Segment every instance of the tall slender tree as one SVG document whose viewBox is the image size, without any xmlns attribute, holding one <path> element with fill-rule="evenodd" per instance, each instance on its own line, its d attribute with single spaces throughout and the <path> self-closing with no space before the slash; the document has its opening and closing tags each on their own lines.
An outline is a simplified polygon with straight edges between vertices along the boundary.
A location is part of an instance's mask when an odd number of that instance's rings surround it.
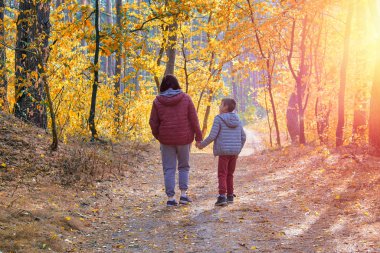
<svg viewBox="0 0 380 253">
<path fill-rule="evenodd" d="M 115 72 L 116 80 L 114 85 L 115 107 L 115 116 L 116 132 L 120 131 L 119 130 L 120 122 L 121 111 L 120 113 L 119 99 L 119 95 L 121 91 L 122 65 L 122 51 L 123 47 L 121 42 L 120 41 L 117 49 L 115 53 L 116 60 L 114 74 Z M 122 22 L 122 0 L 116 0 L 116 25 L 118 33 L 119 38 L 121 38 Z"/>
<path fill-rule="evenodd" d="M 92 91 L 91 102 L 89 118 L 88 123 L 89 121 L 89 127 L 92 135 L 92 139 L 98 139 L 98 137 L 95 122 L 96 105 L 97 95 L 97 91 L 99 83 L 99 65 L 98 67 L 99 62 L 100 40 L 99 14 L 100 10 L 99 5 L 99 0 L 95 0 L 95 50 L 93 66 L 93 70 L 94 78 L 92 87 Z"/>
<path fill-rule="evenodd" d="M 15 105 L 15 116 L 32 123 L 39 127 L 43 128 L 47 128 L 47 118 L 45 102 L 45 98 L 46 94 L 44 88 L 45 87 L 44 80 L 39 81 L 39 77 L 43 74 L 38 66 L 41 61 L 44 62 L 46 58 L 45 54 L 48 43 L 50 27 L 49 16 L 50 18 L 50 1 L 38 0 L 40 1 L 24 0 L 19 3 L 19 13 L 17 25 L 17 35 L 15 57 L 16 88 L 15 95 L 16 104 Z"/>
<path fill-rule="evenodd" d="M 370 145 L 374 148 L 376 155 L 380 155 L 380 95 L 380 39 L 378 39 L 376 45 L 377 45 L 376 56 L 376 60 L 375 71 L 373 77 L 370 105 L 369 118 L 369 141 Z M 378 31 L 380 31 L 376 23 L 376 18 L 380 13 L 380 5 L 376 5 L 376 1 L 371 0 L 369 6 L 373 20 L 373 25 L 377 27 Z"/>
<path fill-rule="evenodd" d="M 263 45 L 262 39 L 259 35 L 259 33 L 255 19 L 253 9 L 250 0 L 247 0 L 248 6 L 249 6 L 250 16 L 251 21 L 254 27 L 254 34 L 259 51 L 259 55 L 261 60 L 265 62 L 265 70 L 266 74 L 267 88 L 270 100 L 273 117 L 273 121 L 275 126 L 276 134 L 276 140 L 277 146 L 281 147 L 281 141 L 278 121 L 277 118 L 277 113 L 275 103 L 274 101 L 272 88 L 273 84 L 273 73 L 275 66 L 275 60 L 276 58 L 275 53 L 269 45 L 266 50 Z"/>
<path fill-rule="evenodd" d="M 309 31 L 310 26 L 310 22 L 308 14 L 305 14 L 302 20 L 301 32 L 301 36 L 299 44 L 299 58 L 298 60 L 299 64 L 298 69 L 296 72 L 293 62 L 293 56 L 295 44 L 296 18 L 293 18 L 290 39 L 290 46 L 289 53 L 287 57 L 288 65 L 292 75 L 295 80 L 296 84 L 295 91 L 296 89 L 296 107 L 298 112 L 299 142 L 301 144 L 306 144 L 305 131 L 305 117 L 304 117 L 308 99 L 310 97 L 306 94 L 307 90 L 307 79 L 311 74 L 311 63 L 306 62 L 308 58 L 307 53 L 307 39 Z"/>
<path fill-rule="evenodd" d="M 348 7 L 348 11 L 346 19 L 345 30 L 344 40 L 343 57 L 341 65 L 340 74 L 340 83 L 338 101 L 338 121 L 336 131 L 336 146 L 338 147 L 343 145 L 344 139 L 344 135 L 345 113 L 345 94 L 347 75 L 347 70 L 349 54 L 350 39 L 351 31 L 351 25 L 353 13 L 353 4 L 351 0 L 350 1 Z"/>
<path fill-rule="evenodd" d="M 6 49 L 4 45 L 0 43 L 0 110 L 7 110 L 8 105 L 7 96 L 7 91 L 8 87 L 6 73 Z M 5 9 L 4 0 L 0 0 L 0 41 L 5 41 L 5 36 L 4 17 L 4 11 Z"/>
</svg>

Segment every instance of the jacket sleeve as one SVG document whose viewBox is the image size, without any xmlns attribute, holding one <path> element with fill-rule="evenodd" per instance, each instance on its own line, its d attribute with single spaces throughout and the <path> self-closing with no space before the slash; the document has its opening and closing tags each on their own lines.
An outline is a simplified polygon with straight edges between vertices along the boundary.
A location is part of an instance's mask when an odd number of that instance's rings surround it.
<svg viewBox="0 0 380 253">
<path fill-rule="evenodd" d="M 241 141 L 242 147 L 243 147 L 246 141 L 246 134 L 242 126 L 241 127 Z"/>
<path fill-rule="evenodd" d="M 213 140 L 214 141 L 219 134 L 221 126 L 219 116 L 215 117 L 211 131 L 209 135 L 205 140 L 200 143 L 200 147 L 203 148 L 210 144 Z"/>
<path fill-rule="evenodd" d="M 198 142 L 202 141 L 203 137 L 202 138 L 202 133 L 200 127 L 199 121 L 195 107 L 190 97 L 189 98 L 189 103 L 188 110 L 189 120 L 191 124 L 192 128 L 195 133 L 195 140 Z"/>
<path fill-rule="evenodd" d="M 153 136 L 158 140 L 159 133 L 159 129 L 160 121 L 158 115 L 157 109 L 154 103 L 153 103 L 149 122 Z"/>
</svg>

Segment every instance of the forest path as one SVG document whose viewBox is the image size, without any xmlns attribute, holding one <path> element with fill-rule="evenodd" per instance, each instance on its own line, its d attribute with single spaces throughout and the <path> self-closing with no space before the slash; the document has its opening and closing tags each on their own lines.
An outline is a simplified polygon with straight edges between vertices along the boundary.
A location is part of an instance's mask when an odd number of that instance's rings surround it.
<svg viewBox="0 0 380 253">
<path fill-rule="evenodd" d="M 236 202 L 226 207 L 215 207 L 217 188 L 217 159 L 210 154 L 200 153 L 192 153 L 191 158 L 192 167 L 191 171 L 190 194 L 194 201 L 191 205 L 169 208 L 165 206 L 166 199 L 164 193 L 163 178 L 158 148 L 149 154 L 153 162 L 141 168 L 127 180 L 99 187 L 94 201 L 82 209 L 96 208 L 96 212 L 92 220 L 91 229 L 67 239 L 72 243 L 73 251 L 88 252 L 280 252 L 380 252 L 380 233 L 379 190 L 380 175 L 362 180 L 368 185 L 356 183 L 366 175 L 347 169 L 334 170 L 332 165 L 340 160 L 333 156 L 327 158 L 321 155 L 324 151 L 290 149 L 275 153 L 259 154 L 239 158 L 235 178 Z M 368 195 L 368 189 L 374 192 Z"/>
<path fill-rule="evenodd" d="M 265 149 L 265 147 L 259 135 L 254 131 L 248 128 L 244 128 L 246 135 L 246 141 L 245 145 L 242 150 L 240 154 L 240 157 L 248 156 L 252 155 L 257 152 Z"/>
</svg>

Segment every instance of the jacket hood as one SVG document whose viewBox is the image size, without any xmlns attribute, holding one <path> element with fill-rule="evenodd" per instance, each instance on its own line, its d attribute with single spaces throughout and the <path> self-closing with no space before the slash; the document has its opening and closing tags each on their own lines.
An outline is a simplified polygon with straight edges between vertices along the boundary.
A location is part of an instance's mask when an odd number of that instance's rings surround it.
<svg viewBox="0 0 380 253">
<path fill-rule="evenodd" d="M 168 96 L 160 95 L 156 97 L 156 100 L 160 103 L 166 106 L 173 106 L 179 103 L 186 95 L 185 93 L 181 92 L 176 95 L 172 96 Z"/>
<path fill-rule="evenodd" d="M 182 90 L 181 89 L 177 89 L 175 90 L 171 88 L 169 88 L 169 89 L 165 91 L 160 93 L 160 96 L 171 97 L 178 95 L 178 94 L 182 93 Z"/>
<path fill-rule="evenodd" d="M 219 115 L 219 116 L 223 121 L 229 128 L 235 128 L 239 126 L 240 124 L 240 120 L 237 114 L 232 112 L 230 113 L 224 113 Z"/>
</svg>

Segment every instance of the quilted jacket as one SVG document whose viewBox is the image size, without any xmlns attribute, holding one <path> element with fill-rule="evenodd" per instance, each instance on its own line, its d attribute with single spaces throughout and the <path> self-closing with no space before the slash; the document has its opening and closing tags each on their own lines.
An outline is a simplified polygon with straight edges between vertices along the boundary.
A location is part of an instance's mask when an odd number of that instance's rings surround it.
<svg viewBox="0 0 380 253">
<path fill-rule="evenodd" d="M 202 134 L 200 129 L 199 122 L 195 108 L 190 96 L 182 92 L 171 92 L 174 94 L 169 96 L 161 95 L 157 96 L 154 100 L 149 121 L 153 136 L 162 144 L 167 145 L 184 145 L 192 143 L 194 140 L 198 141 L 202 141 Z"/>
<path fill-rule="evenodd" d="M 224 113 L 218 115 L 215 117 L 211 131 L 209 135 L 200 145 L 202 148 L 208 145 L 214 140 L 213 152 L 215 156 L 228 155 L 238 155 L 241 151 L 245 143 L 246 139 L 246 135 L 243 129 L 242 124 L 237 114 L 233 113 Z"/>
</svg>

